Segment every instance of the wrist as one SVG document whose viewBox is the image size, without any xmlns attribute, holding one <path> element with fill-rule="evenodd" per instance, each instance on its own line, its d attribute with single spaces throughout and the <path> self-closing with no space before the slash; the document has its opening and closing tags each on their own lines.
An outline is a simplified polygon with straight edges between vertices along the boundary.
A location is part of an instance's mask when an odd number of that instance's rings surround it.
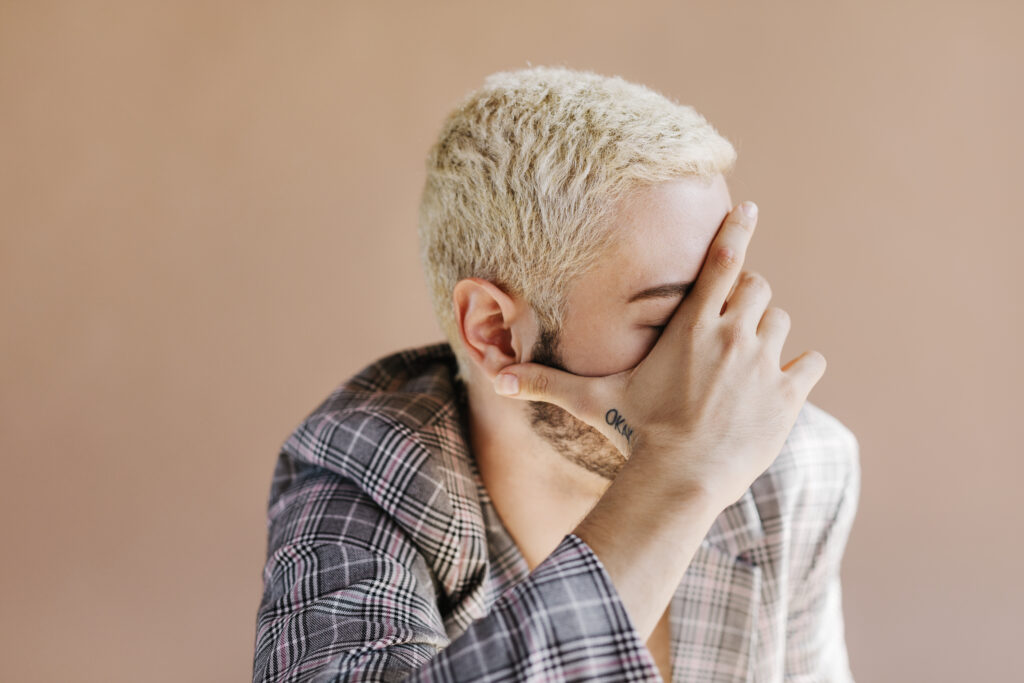
<svg viewBox="0 0 1024 683">
<path fill-rule="evenodd" d="M 653 518 L 678 519 L 684 517 L 699 523 L 704 519 L 710 525 L 726 505 L 721 504 L 719 496 L 698 476 L 678 466 L 681 454 L 676 453 L 632 459 L 626 463 L 605 495 L 615 489 L 622 495 L 623 499 L 630 501 L 630 507 Z"/>
</svg>

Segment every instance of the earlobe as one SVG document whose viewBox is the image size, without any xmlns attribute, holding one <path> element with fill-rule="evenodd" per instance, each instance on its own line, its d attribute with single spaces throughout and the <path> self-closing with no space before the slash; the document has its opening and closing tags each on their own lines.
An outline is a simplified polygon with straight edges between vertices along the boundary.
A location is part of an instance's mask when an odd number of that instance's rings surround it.
<svg viewBox="0 0 1024 683">
<path fill-rule="evenodd" d="M 520 313 L 521 304 L 494 284 L 481 278 L 466 278 L 458 282 L 453 291 L 453 306 L 460 337 L 470 359 L 489 378 L 496 376 L 501 369 L 518 361 L 521 356 L 522 348 L 515 326 Z"/>
</svg>

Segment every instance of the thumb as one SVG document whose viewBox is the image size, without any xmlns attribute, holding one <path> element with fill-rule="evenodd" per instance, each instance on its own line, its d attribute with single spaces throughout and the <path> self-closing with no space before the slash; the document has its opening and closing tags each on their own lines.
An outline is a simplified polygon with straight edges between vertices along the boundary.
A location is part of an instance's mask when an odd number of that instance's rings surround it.
<svg viewBox="0 0 1024 683">
<path fill-rule="evenodd" d="M 494 379 L 493 383 L 495 392 L 501 395 L 523 400 L 543 401 L 556 404 L 583 420 L 592 402 L 592 395 L 595 391 L 596 378 L 584 377 L 536 363 L 520 363 L 504 367 Z"/>
</svg>

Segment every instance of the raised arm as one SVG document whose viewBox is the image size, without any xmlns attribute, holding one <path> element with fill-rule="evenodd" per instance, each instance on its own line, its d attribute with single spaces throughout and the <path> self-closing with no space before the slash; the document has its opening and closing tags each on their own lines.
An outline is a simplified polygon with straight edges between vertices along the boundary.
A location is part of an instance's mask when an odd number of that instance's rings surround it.
<svg viewBox="0 0 1024 683">
<path fill-rule="evenodd" d="M 533 363 L 508 366 L 495 379 L 495 390 L 521 399 L 551 401 L 603 432 L 629 459 L 595 507 L 574 531 L 594 549 L 607 569 L 643 639 L 652 632 L 713 521 L 722 510 L 737 500 L 778 455 L 809 393 L 826 370 L 823 355 L 810 350 L 780 368 L 780 354 L 791 323 L 786 312 L 767 305 L 772 292 L 763 277 L 740 271 L 756 222 L 756 205 L 746 201 L 726 216 L 708 252 L 691 294 L 684 298 L 655 346 L 634 369 L 606 377 L 581 377 Z"/>
</svg>

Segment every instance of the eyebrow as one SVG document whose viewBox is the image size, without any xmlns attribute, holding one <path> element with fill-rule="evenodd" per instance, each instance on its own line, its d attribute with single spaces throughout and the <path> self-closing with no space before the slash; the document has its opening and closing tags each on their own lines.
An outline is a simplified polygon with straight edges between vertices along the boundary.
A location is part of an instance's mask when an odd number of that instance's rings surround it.
<svg viewBox="0 0 1024 683">
<path fill-rule="evenodd" d="M 643 300 L 669 298 L 673 298 L 686 295 L 693 285 L 693 281 L 659 285 L 643 290 L 633 295 L 626 303 L 631 303 Z"/>
</svg>

